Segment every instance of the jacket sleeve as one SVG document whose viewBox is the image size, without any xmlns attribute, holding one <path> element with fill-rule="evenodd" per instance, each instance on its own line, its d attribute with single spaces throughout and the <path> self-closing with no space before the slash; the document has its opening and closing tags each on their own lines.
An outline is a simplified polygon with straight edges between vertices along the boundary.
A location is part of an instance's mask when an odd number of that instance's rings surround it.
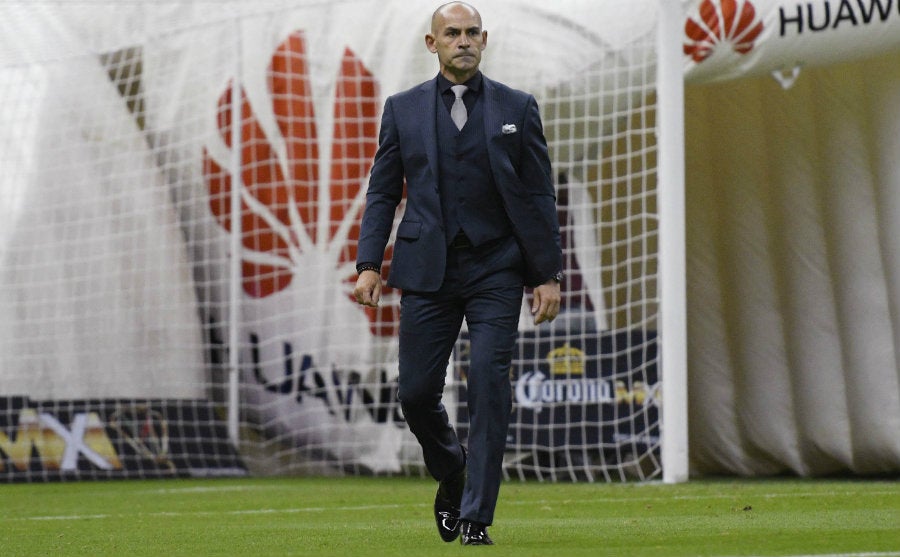
<svg viewBox="0 0 900 557">
<path fill-rule="evenodd" d="M 517 173 L 527 192 L 533 214 L 536 221 L 531 231 L 528 253 L 525 254 L 529 264 L 529 271 L 526 280 L 529 286 L 535 286 L 546 282 L 562 269 L 562 259 L 561 242 L 550 158 L 537 103 L 533 96 L 529 95 L 525 109 L 523 136 L 523 141 Z"/>
<path fill-rule="evenodd" d="M 388 97 L 384 105 L 379 136 L 379 145 L 370 174 L 366 198 L 366 203 L 360 228 L 357 256 L 357 264 L 370 263 L 381 265 L 394 220 L 395 212 L 402 198 L 404 170 L 399 145 L 399 137 L 393 115 L 392 98 Z"/>
</svg>

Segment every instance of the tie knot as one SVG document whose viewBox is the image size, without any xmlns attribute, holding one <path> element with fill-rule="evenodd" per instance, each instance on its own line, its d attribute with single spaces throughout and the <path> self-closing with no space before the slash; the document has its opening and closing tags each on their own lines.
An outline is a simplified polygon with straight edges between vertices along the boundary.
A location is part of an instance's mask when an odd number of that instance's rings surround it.
<svg viewBox="0 0 900 557">
<path fill-rule="evenodd" d="M 461 99 L 466 91 L 468 90 L 468 87 L 464 85 L 455 85 L 451 87 L 451 88 L 457 99 Z"/>
</svg>

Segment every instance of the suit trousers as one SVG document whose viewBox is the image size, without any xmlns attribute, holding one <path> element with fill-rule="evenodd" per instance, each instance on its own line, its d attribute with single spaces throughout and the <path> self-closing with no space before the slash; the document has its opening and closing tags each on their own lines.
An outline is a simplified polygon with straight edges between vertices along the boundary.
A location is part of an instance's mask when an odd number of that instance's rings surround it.
<svg viewBox="0 0 900 557">
<path fill-rule="evenodd" d="M 509 374 L 513 350 L 516 342 L 524 285 L 524 262 L 518 245 L 513 237 L 506 237 L 480 246 L 448 250 L 447 267 L 443 284 L 437 292 L 423 293 L 406 291 L 402 292 L 399 337 L 399 398 L 407 424 L 421 446 L 426 467 L 434 479 L 441 480 L 467 464 L 467 478 L 460 511 L 461 519 L 491 524 L 502 478 L 502 464 L 511 412 L 512 398 Z M 447 364 L 460 331 L 464 317 L 467 324 L 470 342 L 470 365 L 467 381 L 469 422 L 468 457 L 464 456 L 458 439 L 441 400 L 445 383 Z"/>
</svg>

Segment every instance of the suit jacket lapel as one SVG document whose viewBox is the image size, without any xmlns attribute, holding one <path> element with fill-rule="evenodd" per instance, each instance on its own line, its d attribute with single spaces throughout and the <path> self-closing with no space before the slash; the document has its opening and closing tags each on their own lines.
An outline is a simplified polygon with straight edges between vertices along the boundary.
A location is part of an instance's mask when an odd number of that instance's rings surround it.
<svg viewBox="0 0 900 557">
<path fill-rule="evenodd" d="M 438 151 L 436 126 L 437 78 L 435 78 L 422 85 L 419 99 L 420 111 L 424 119 L 421 123 L 422 140 L 426 150 L 426 154 L 430 170 L 435 181 L 438 179 Z"/>
<path fill-rule="evenodd" d="M 501 127 L 503 120 L 503 109 L 500 92 L 487 77 L 483 77 L 483 94 L 485 103 L 483 113 L 483 120 L 485 137 L 490 163 L 494 176 L 495 182 L 501 194 L 505 194 L 506 187 L 508 182 L 505 167 L 498 157 L 503 156 L 498 151 L 498 146 L 494 143 L 498 137 L 496 133 Z"/>
<path fill-rule="evenodd" d="M 500 128 L 500 121 L 502 117 L 502 108 L 499 97 L 499 93 L 490 80 L 483 75 L 482 80 L 483 91 L 485 103 L 483 113 L 483 121 L 486 145 L 490 154 L 493 154 L 492 134 Z"/>
</svg>

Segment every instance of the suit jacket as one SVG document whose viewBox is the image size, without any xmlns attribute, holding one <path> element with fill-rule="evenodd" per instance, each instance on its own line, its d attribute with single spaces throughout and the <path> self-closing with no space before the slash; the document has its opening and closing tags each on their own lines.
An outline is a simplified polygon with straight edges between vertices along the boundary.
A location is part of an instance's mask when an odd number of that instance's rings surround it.
<svg viewBox="0 0 900 557">
<path fill-rule="evenodd" d="M 435 78 L 408 90 L 388 97 L 383 110 L 378 149 L 372 166 L 358 245 L 357 263 L 381 263 L 391 232 L 396 210 L 403 197 L 405 178 L 406 208 L 397 229 L 388 285 L 405 290 L 433 292 L 441 286 L 445 272 L 447 248 L 440 203 L 436 111 L 439 103 Z M 549 156 L 536 101 L 532 95 L 516 90 L 483 76 L 483 118 L 491 170 L 525 262 L 525 284 L 534 286 L 544 283 L 562 268 L 560 238 Z"/>
</svg>

